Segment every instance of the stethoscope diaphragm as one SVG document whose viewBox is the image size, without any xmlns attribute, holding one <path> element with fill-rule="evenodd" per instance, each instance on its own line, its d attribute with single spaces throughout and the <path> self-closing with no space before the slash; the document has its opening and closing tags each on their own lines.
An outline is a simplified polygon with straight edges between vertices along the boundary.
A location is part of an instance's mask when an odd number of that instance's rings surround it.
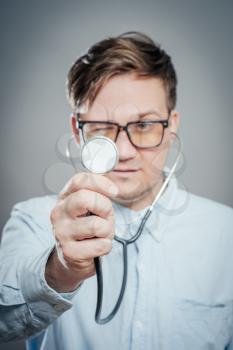
<svg viewBox="0 0 233 350">
<path fill-rule="evenodd" d="M 93 173 L 99 174 L 103 174 L 109 172 L 113 170 L 117 164 L 119 159 L 118 152 L 116 145 L 112 140 L 106 137 L 102 136 L 97 136 L 85 141 L 81 149 L 81 161 L 83 166 L 88 170 Z"/>
</svg>

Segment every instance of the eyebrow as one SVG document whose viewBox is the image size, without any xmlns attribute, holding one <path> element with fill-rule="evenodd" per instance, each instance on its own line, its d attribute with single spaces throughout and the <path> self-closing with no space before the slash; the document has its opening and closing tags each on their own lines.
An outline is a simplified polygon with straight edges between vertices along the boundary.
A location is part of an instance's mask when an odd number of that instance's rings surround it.
<svg viewBox="0 0 233 350">
<path fill-rule="evenodd" d="M 141 119 L 150 114 L 154 114 L 155 115 L 159 118 L 162 118 L 161 114 L 156 110 L 155 110 L 151 109 L 153 110 L 149 110 L 139 113 L 135 114 L 131 114 L 134 115 L 132 116 L 139 117 L 139 119 Z M 77 116 L 78 118 L 81 117 L 81 116 L 87 114 L 85 113 L 77 113 Z M 114 120 L 110 119 L 107 120 L 110 122 L 114 122 Z"/>
<path fill-rule="evenodd" d="M 160 113 L 158 111 L 154 110 L 147 110 L 149 111 L 145 111 L 138 114 L 138 115 L 140 119 L 144 117 L 149 114 L 154 114 L 160 118 L 162 117 Z"/>
</svg>

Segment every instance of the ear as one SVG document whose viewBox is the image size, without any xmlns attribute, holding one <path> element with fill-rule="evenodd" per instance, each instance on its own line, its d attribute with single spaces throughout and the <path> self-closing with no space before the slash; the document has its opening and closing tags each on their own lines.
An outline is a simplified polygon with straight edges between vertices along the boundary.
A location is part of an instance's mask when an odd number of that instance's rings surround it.
<svg viewBox="0 0 233 350">
<path fill-rule="evenodd" d="M 180 120 L 180 116 L 178 111 L 174 110 L 173 110 L 170 115 L 169 120 L 169 128 L 170 132 L 177 133 L 178 131 Z"/>
<path fill-rule="evenodd" d="M 71 115 L 71 128 L 72 132 L 75 137 L 76 140 L 79 145 L 80 143 L 79 129 L 77 127 L 77 119 L 75 115 Z"/>
</svg>

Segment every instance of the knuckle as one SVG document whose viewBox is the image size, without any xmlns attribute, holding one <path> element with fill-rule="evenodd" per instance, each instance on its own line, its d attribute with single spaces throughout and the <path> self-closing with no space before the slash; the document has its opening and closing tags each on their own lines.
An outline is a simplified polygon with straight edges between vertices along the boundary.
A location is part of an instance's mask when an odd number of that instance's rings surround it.
<svg viewBox="0 0 233 350">
<path fill-rule="evenodd" d="M 101 224 L 99 218 L 96 216 L 90 216 L 90 232 L 98 236 L 101 232 Z"/>
<path fill-rule="evenodd" d="M 109 235 L 111 236 L 112 228 L 113 230 L 112 224 L 111 226 L 109 222 L 106 222 L 105 226 L 104 224 L 104 229 L 106 236 L 110 236 Z"/>
<path fill-rule="evenodd" d="M 53 223 L 57 221 L 60 217 L 60 211 L 56 205 L 51 211 L 50 214 L 50 221 Z"/>
<path fill-rule="evenodd" d="M 111 212 L 112 210 L 112 203 L 110 199 L 108 198 L 106 198 L 105 209 L 106 211 Z"/>
<path fill-rule="evenodd" d="M 114 239 L 115 233 L 114 229 L 112 227 L 109 232 L 111 233 L 109 235 L 111 239 Z"/>
<path fill-rule="evenodd" d="M 71 206 L 72 208 L 72 201 L 70 196 L 68 197 L 64 200 L 63 209 L 63 210 L 65 213 L 69 213 L 70 211 Z"/>
<path fill-rule="evenodd" d="M 67 241 L 69 238 L 69 234 L 67 232 L 67 228 L 69 224 L 70 223 L 66 220 L 59 223 L 59 225 L 54 226 L 54 232 L 55 238 L 59 240 L 59 242 Z"/>
<path fill-rule="evenodd" d="M 83 204 L 87 204 L 89 195 L 91 195 L 87 192 L 89 191 L 85 189 L 80 189 L 77 193 L 77 200 Z"/>
<path fill-rule="evenodd" d="M 70 195 L 70 196 L 65 199 L 64 204 L 64 210 L 66 213 L 70 213 L 70 211 L 72 211 L 74 205 L 73 200 L 73 196 Z"/>
<path fill-rule="evenodd" d="M 85 173 L 80 173 L 76 174 L 74 177 L 73 175 L 72 182 L 72 187 L 79 188 L 86 176 Z"/>
<path fill-rule="evenodd" d="M 93 233 L 94 234 L 98 237 L 104 237 L 108 236 L 111 229 L 108 223 L 102 219 L 98 218 L 100 217 L 97 217 L 93 218 L 92 228 L 91 229 Z"/>
<path fill-rule="evenodd" d="M 72 260 L 71 255 L 70 249 L 68 244 L 61 244 L 61 248 L 63 256 L 66 261 L 70 261 Z"/>
<path fill-rule="evenodd" d="M 101 206 L 100 215 L 102 215 L 106 217 L 107 216 L 111 213 L 112 209 L 112 202 L 106 197 L 102 199 Z"/>
<path fill-rule="evenodd" d="M 83 189 L 78 191 L 77 196 L 75 199 L 74 204 L 74 206 L 78 205 L 79 208 L 86 209 L 90 206 L 90 193 L 88 193 L 89 191 Z"/>
<path fill-rule="evenodd" d="M 99 255 L 105 255 L 109 253 L 111 251 L 112 247 L 112 240 L 108 239 L 104 239 L 104 241 L 103 239 L 99 248 Z"/>
<path fill-rule="evenodd" d="M 75 213 L 78 206 L 79 207 L 86 207 L 86 201 L 85 197 L 82 192 L 82 190 L 80 190 L 74 193 L 68 198 L 67 198 L 65 206 L 66 208 L 67 213 L 71 214 L 71 215 Z"/>
<path fill-rule="evenodd" d="M 105 254 L 107 254 L 112 250 L 112 246 L 113 246 L 112 240 L 108 239 L 107 242 L 106 246 L 105 247 Z"/>
</svg>

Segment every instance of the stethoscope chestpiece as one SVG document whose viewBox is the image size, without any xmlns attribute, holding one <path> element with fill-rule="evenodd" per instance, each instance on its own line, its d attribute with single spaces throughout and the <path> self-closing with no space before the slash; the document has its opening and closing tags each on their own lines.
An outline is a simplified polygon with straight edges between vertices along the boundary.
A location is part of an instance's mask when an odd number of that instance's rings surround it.
<svg viewBox="0 0 233 350">
<path fill-rule="evenodd" d="M 84 167 L 88 170 L 93 173 L 100 174 L 108 173 L 114 169 L 118 162 L 119 157 L 117 147 L 115 143 L 110 139 L 104 136 L 96 136 L 91 138 L 84 143 L 81 149 L 81 162 Z"/>
</svg>

